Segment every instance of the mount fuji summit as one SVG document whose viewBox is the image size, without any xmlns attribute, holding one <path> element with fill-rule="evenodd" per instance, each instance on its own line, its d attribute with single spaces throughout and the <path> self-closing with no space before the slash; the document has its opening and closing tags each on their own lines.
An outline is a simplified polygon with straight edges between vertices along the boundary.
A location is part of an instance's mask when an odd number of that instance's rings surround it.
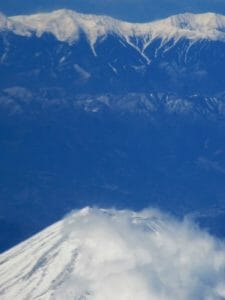
<svg viewBox="0 0 225 300">
<path fill-rule="evenodd" d="M 113 299 L 124 300 L 148 299 L 166 300 L 187 300 L 210 299 L 217 300 L 225 298 L 225 245 L 201 231 L 189 221 L 179 221 L 154 210 L 147 210 L 137 213 L 130 211 L 103 210 L 86 208 L 71 214 L 62 221 L 51 226 L 42 232 L 0 256 L 0 294 L 2 300 L 16 299 L 20 300 L 31 299 L 45 300 L 78 299 L 89 300 Z"/>
</svg>

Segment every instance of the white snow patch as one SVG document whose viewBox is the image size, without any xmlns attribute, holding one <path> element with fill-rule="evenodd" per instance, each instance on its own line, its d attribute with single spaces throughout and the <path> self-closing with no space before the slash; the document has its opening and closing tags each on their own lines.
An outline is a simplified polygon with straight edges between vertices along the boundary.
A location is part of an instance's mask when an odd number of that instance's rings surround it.
<svg viewBox="0 0 225 300">
<path fill-rule="evenodd" d="M 91 76 L 92 75 L 79 65 L 78 64 L 74 64 L 74 66 L 73 66 L 76 72 L 80 75 L 81 79 L 86 80 L 88 80 Z"/>
</svg>

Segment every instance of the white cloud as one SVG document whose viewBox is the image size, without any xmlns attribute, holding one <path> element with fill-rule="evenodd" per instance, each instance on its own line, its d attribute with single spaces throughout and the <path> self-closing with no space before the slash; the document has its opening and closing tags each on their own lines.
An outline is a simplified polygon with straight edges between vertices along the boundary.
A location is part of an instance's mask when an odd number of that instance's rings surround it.
<svg viewBox="0 0 225 300">
<path fill-rule="evenodd" d="M 223 242 L 212 237 L 200 230 L 189 220 L 178 221 L 155 210 L 148 210 L 138 213 L 127 211 L 106 210 L 92 209 L 87 208 L 73 213 L 63 221 L 51 227 L 42 233 L 0 257 L 0 262 L 4 261 L 3 266 L 4 274 L 0 273 L 0 290 L 7 300 L 13 299 L 20 289 L 19 299 L 32 299 L 119 300 L 212 300 L 225 299 L 225 246 Z"/>
</svg>

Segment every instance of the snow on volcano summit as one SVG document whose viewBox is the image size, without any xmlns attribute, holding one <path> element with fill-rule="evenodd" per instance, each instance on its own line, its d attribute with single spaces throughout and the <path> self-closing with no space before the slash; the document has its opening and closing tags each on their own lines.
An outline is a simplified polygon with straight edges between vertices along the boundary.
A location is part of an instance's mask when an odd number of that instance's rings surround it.
<svg viewBox="0 0 225 300">
<path fill-rule="evenodd" d="M 86 208 L 82 210 L 75 212 L 68 217 L 0 256 L 0 300 L 11 300 L 40 299 L 44 300 L 57 299 L 126 300 L 196 300 L 203 299 L 214 300 L 225 299 L 225 244 L 201 231 L 188 221 L 177 221 L 156 211 L 148 210 L 137 213 L 129 211 L 103 210 Z"/>
</svg>

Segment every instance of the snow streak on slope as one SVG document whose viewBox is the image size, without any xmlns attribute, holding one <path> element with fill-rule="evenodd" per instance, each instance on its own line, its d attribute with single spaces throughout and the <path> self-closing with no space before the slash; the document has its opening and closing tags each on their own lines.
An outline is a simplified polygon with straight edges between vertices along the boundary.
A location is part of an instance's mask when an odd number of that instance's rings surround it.
<svg viewBox="0 0 225 300">
<path fill-rule="evenodd" d="M 0 256 L 0 299 L 5 300 L 59 299 L 124 300 L 197 300 L 201 299 L 208 300 L 225 299 L 225 245 L 220 241 L 216 240 L 196 228 L 188 221 L 177 221 L 156 211 L 148 210 L 138 213 L 129 211 L 101 210 L 87 208 L 72 214 L 62 221 L 56 224 L 29 240 Z"/>
<path fill-rule="evenodd" d="M 81 32 L 85 34 L 93 47 L 97 40 L 110 34 L 116 34 L 124 39 L 133 43 L 135 38 L 143 38 L 143 49 L 147 47 L 151 41 L 156 38 L 160 38 L 165 41 L 169 39 L 173 39 L 177 40 L 181 38 L 187 38 L 191 40 L 207 39 L 214 40 L 225 40 L 225 16 L 219 15 L 213 13 L 199 14 L 183 14 L 175 16 L 162 20 L 144 24 L 136 23 L 130 23 L 117 20 L 110 17 L 80 14 L 70 10 L 58 10 L 51 13 L 44 13 L 27 16 L 18 16 L 6 18 L 0 15 L 0 30 L 8 29 L 18 34 L 29 36 L 33 31 L 39 36 L 45 32 L 52 33 L 58 40 L 72 42 L 76 41 L 79 37 Z"/>
</svg>

